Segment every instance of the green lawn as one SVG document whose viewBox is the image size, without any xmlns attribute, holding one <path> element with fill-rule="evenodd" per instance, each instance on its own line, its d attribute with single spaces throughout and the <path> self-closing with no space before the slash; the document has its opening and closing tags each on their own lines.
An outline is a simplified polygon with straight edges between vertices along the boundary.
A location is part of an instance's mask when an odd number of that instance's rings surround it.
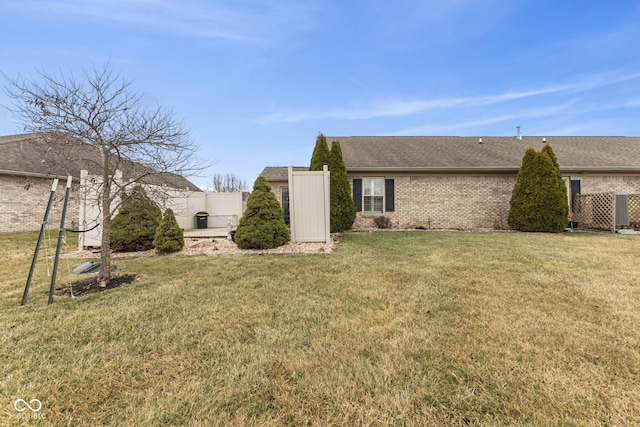
<svg viewBox="0 0 640 427">
<path fill-rule="evenodd" d="M 139 273 L 140 279 L 130 286 L 74 300 L 61 297 L 47 307 L 48 280 L 44 262 L 39 263 L 27 306 L 19 306 L 35 241 L 35 234 L 0 235 L 1 272 L 0 291 L 0 424 L 51 425 L 409 425 L 640 425 L 640 236 L 576 233 L 552 234 L 434 232 L 349 233 L 332 254 L 228 257 L 166 257 L 117 260 L 119 273 Z M 37 413 L 18 413 L 12 404 L 18 399 L 40 399 L 43 408 Z M 69 264 L 63 259 L 58 283 L 69 281 Z M 36 415 L 44 420 L 24 419 Z"/>
</svg>

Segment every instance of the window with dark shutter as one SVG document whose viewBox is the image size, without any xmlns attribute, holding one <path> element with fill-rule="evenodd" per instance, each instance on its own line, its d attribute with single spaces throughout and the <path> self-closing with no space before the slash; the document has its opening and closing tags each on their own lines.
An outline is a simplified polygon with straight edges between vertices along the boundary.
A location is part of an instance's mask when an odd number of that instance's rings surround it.
<svg viewBox="0 0 640 427">
<path fill-rule="evenodd" d="M 353 181 L 353 199 L 356 209 L 357 213 L 362 211 L 362 179 L 358 178 L 354 178 Z"/>
</svg>

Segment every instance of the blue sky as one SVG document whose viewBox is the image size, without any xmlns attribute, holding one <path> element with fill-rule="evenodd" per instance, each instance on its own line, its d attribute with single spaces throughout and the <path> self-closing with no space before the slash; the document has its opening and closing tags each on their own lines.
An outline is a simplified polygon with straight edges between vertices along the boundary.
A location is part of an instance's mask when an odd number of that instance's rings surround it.
<svg viewBox="0 0 640 427">
<path fill-rule="evenodd" d="M 250 185 L 265 166 L 307 165 L 318 133 L 329 135 L 437 135 L 492 136 L 515 135 L 515 126 L 521 125 L 523 135 L 615 135 L 640 136 L 640 5 L 637 1 L 459 0 L 313 0 L 92 0 L 1 0 L 0 5 L 0 71 L 11 77 L 41 70 L 79 74 L 79 70 L 108 62 L 113 69 L 132 81 L 150 105 L 160 104 L 184 119 L 196 143 L 201 147 L 200 156 L 217 163 L 192 181 L 207 185 L 213 172 L 236 173 Z M 0 135 L 22 132 L 8 112 L 0 108 Z M 11 102 L 1 93 L 0 105 Z"/>
</svg>

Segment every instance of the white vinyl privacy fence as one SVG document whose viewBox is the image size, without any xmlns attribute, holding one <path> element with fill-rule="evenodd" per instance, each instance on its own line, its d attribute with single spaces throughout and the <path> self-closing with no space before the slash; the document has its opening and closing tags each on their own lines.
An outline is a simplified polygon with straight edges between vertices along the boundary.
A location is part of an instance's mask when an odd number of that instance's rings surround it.
<svg viewBox="0 0 640 427">
<path fill-rule="evenodd" d="M 290 225 L 291 239 L 294 242 L 330 242 L 330 218 L 329 173 L 325 165 L 323 171 L 293 171 L 292 167 L 288 168 Z"/>
<path fill-rule="evenodd" d="M 243 211 L 242 193 L 213 193 L 192 191 L 187 189 L 178 189 L 166 186 L 144 185 L 147 195 L 157 203 L 163 212 L 168 208 L 172 209 L 180 227 L 186 230 L 197 228 L 195 215 L 199 212 L 205 212 L 209 213 L 208 222 L 208 228 L 226 227 L 231 219 L 232 226 L 236 227 Z M 102 184 L 102 177 L 89 175 L 85 170 L 81 174 L 79 195 L 80 201 L 79 223 L 82 230 L 91 230 L 85 233 L 80 233 L 78 245 L 80 249 L 88 247 L 99 247 L 101 243 L 102 233 L 100 204 L 98 198 L 99 190 Z M 127 183 L 123 181 L 121 172 L 116 171 L 115 180 L 118 186 L 132 187 L 135 183 Z M 118 200 L 114 202 L 114 208 L 120 202 Z"/>
</svg>

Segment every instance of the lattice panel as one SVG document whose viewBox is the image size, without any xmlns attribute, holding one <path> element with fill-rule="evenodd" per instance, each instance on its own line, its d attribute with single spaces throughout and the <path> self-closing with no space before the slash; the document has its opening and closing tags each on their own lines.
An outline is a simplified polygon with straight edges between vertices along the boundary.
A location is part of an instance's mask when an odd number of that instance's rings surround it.
<svg viewBox="0 0 640 427">
<path fill-rule="evenodd" d="M 628 196 L 629 221 L 631 226 L 637 229 L 640 229 L 640 194 L 633 194 Z"/>
<path fill-rule="evenodd" d="M 595 194 L 584 194 L 576 195 L 576 203 L 573 210 L 572 221 L 577 221 L 580 228 L 602 229 L 611 230 L 615 229 L 615 203 L 616 197 L 615 193 L 599 193 Z"/>
</svg>

